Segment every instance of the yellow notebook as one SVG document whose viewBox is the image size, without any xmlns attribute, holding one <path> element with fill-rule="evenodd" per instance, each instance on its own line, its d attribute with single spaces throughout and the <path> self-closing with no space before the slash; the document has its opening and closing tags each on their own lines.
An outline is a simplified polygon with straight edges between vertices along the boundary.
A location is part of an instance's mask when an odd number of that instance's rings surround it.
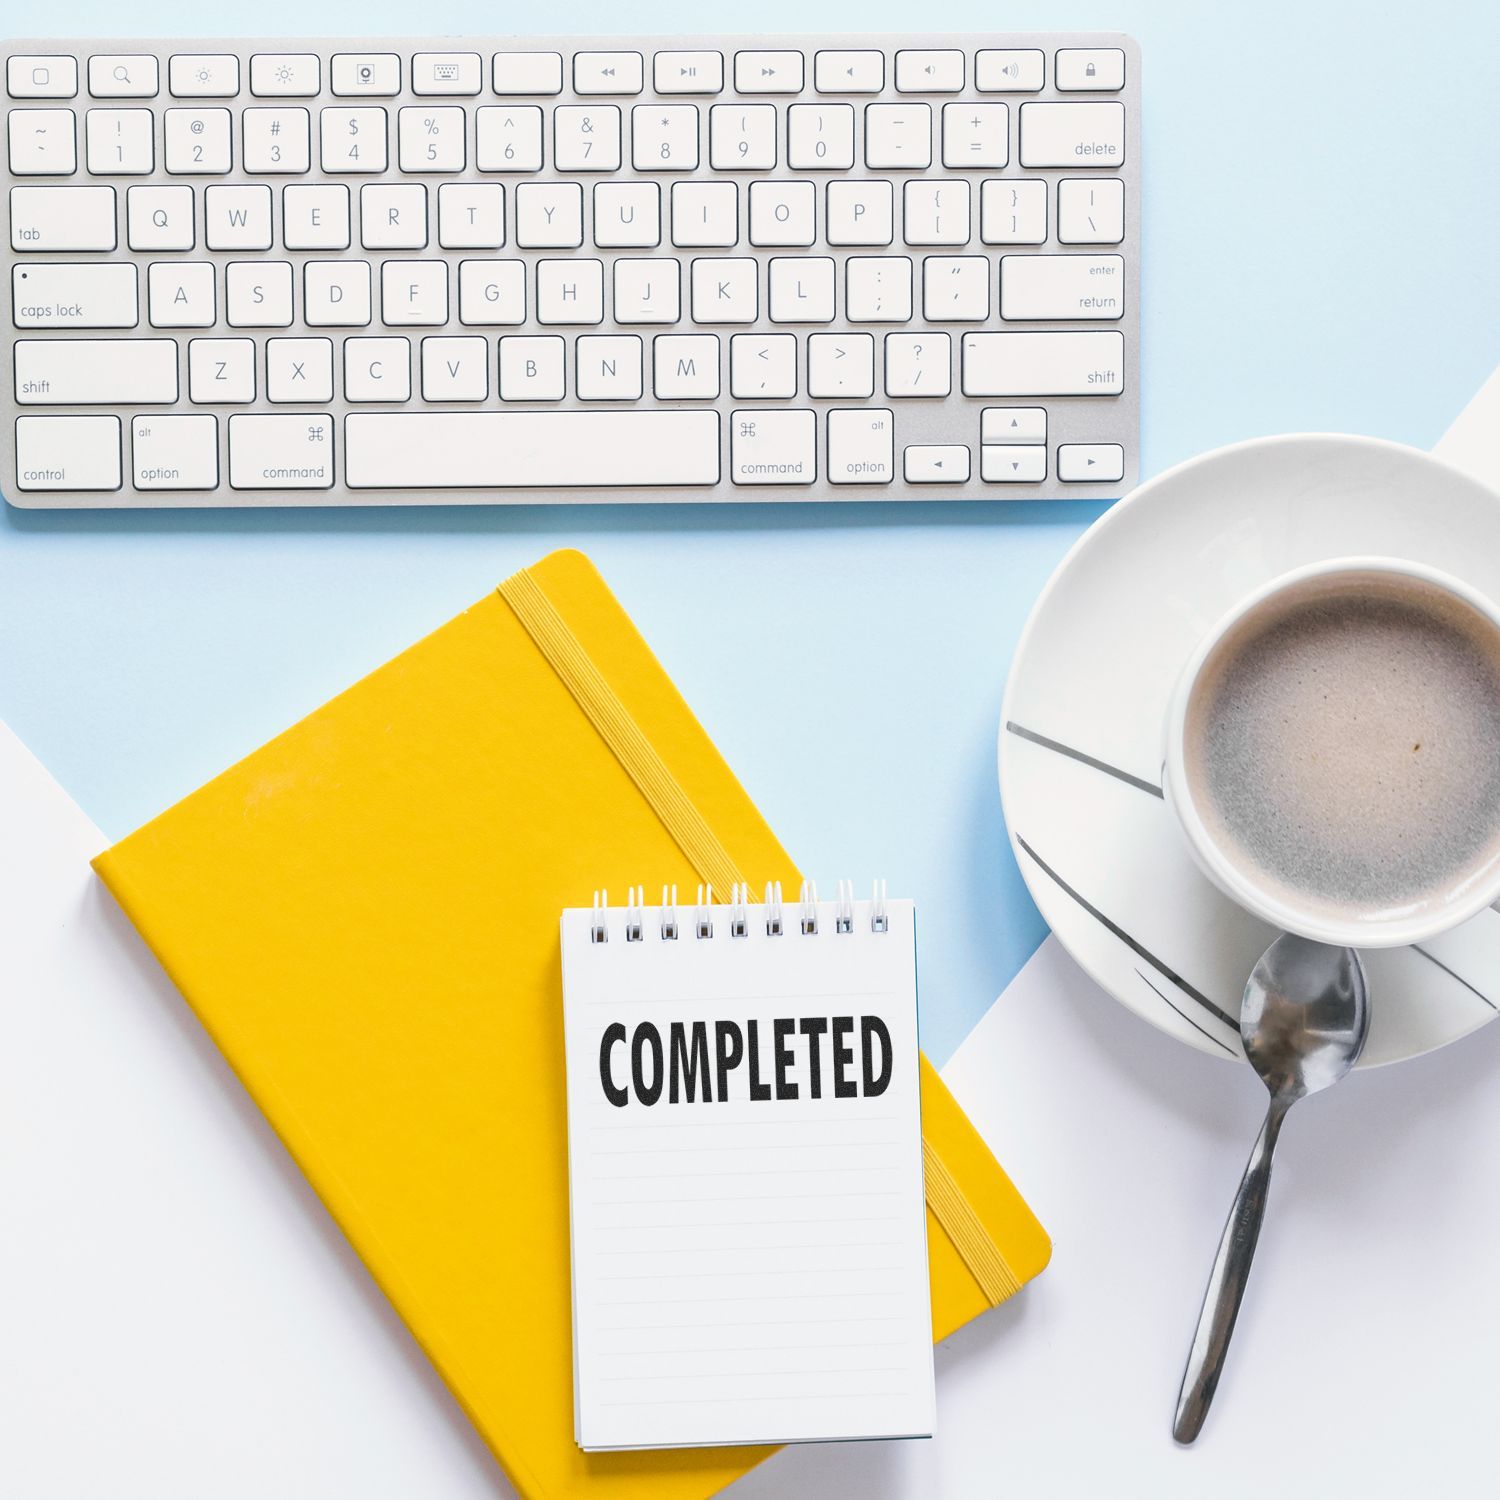
<svg viewBox="0 0 1500 1500">
<path fill-rule="evenodd" d="M 592 565 L 575 551 L 553 553 L 97 858 L 96 868 L 178 986 L 523 1495 L 681 1500 L 715 1493 L 772 1450 L 739 1448 L 584 1454 L 574 1443 L 559 914 L 601 886 L 709 881 L 722 893 L 736 880 L 798 882 L 798 872 Z M 1041 1271 L 1050 1251 L 1044 1232 L 924 1058 L 922 1100 L 934 1334 L 943 1337 Z"/>
</svg>

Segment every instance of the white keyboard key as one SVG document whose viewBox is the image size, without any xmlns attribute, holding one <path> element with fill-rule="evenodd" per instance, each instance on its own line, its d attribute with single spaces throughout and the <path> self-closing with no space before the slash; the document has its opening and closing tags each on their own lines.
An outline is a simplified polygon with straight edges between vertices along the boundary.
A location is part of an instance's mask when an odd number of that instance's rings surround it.
<svg viewBox="0 0 1500 1500">
<path fill-rule="evenodd" d="M 750 184 L 749 199 L 750 243 L 757 246 L 809 246 L 814 243 L 816 188 L 811 182 L 772 182 L 758 181 Z"/>
<path fill-rule="evenodd" d="M 828 184 L 825 238 L 830 245 L 847 246 L 890 245 L 893 240 L 893 188 L 890 181 L 867 180 L 833 181 Z"/>
<path fill-rule="evenodd" d="M 951 392 L 951 340 L 947 333 L 887 334 L 885 342 L 885 388 L 887 396 L 895 398 L 917 398 L 946 397 Z"/>
<path fill-rule="evenodd" d="M 238 57 L 231 54 L 180 54 L 170 57 L 168 73 L 170 93 L 179 98 L 229 98 L 238 94 L 240 85 Z"/>
<path fill-rule="evenodd" d="M 1054 84 L 1059 92 L 1079 92 L 1119 91 L 1125 84 L 1125 55 L 1122 49 L 1105 48 L 1091 49 L 1072 48 L 1059 50 L 1055 57 Z"/>
<path fill-rule="evenodd" d="M 284 245 L 289 249 L 347 249 L 351 243 L 351 216 L 349 188 L 343 183 L 289 185 L 283 191 L 282 232 Z"/>
<path fill-rule="evenodd" d="M 963 339 L 962 389 L 967 396 L 1119 395 L 1124 390 L 1124 338 L 1118 331 L 1045 331 L 1029 332 L 969 333 Z"/>
<path fill-rule="evenodd" d="M 969 242 L 971 231 L 970 187 L 967 180 L 916 179 L 905 182 L 903 217 L 903 238 L 908 245 L 962 245 Z"/>
<path fill-rule="evenodd" d="M 981 448 L 981 477 L 985 483 L 1041 483 L 1047 477 L 1047 452 L 1044 446 L 986 446 Z"/>
<path fill-rule="evenodd" d="M 731 395 L 736 399 L 785 399 L 795 397 L 798 389 L 797 340 L 792 334 L 741 334 L 731 337 L 730 364 Z"/>
<path fill-rule="evenodd" d="M 300 174 L 308 171 L 310 164 L 310 113 L 302 107 L 272 108 L 245 108 L 242 119 L 243 141 L 243 164 L 246 172 L 271 175 Z"/>
<path fill-rule="evenodd" d="M 855 160 L 854 133 L 854 108 L 847 104 L 807 104 L 788 106 L 788 165 L 795 170 L 842 170 L 852 168 Z"/>
<path fill-rule="evenodd" d="M 626 52 L 578 52 L 574 58 L 574 92 L 581 95 L 632 95 L 642 93 L 644 72 L 641 53 Z"/>
<path fill-rule="evenodd" d="M 303 321 L 312 327 L 366 327 L 372 320 L 372 277 L 369 262 L 355 260 L 333 260 L 329 261 L 308 261 L 304 267 Z"/>
<path fill-rule="evenodd" d="M 813 411 L 781 411 L 765 409 L 750 409 L 731 412 L 731 481 L 738 485 L 811 485 L 817 478 L 816 423 Z"/>
<path fill-rule="evenodd" d="M 7 113 L 9 165 L 12 175 L 72 175 L 77 169 L 75 118 L 72 109 L 12 109 Z"/>
<path fill-rule="evenodd" d="M 405 172 L 462 172 L 466 163 L 467 112 L 459 106 L 427 106 L 401 108 L 398 112 L 398 158 L 400 169 Z"/>
<path fill-rule="evenodd" d="M 1124 450 L 1120 444 L 1065 444 L 1059 446 L 1057 453 L 1058 477 L 1065 482 L 1101 482 L 1116 483 L 1124 478 Z"/>
<path fill-rule="evenodd" d="M 909 445 L 903 451 L 903 474 L 907 483 L 928 484 L 961 484 L 969 481 L 971 470 L 971 456 L 968 447 L 961 445 Z"/>
<path fill-rule="evenodd" d="M 975 85 L 978 92 L 1040 92 L 1044 85 L 1045 55 L 1040 49 L 983 49 L 975 55 Z"/>
<path fill-rule="evenodd" d="M 1125 160 L 1125 106 L 1119 102 L 1075 103 L 1027 102 L 1020 107 L 1019 161 L 1026 168 L 1068 167 L 1073 168 L 1091 167 L 1116 168 Z"/>
<path fill-rule="evenodd" d="M 87 169 L 91 175 L 146 175 L 153 171 L 155 162 L 153 113 L 148 109 L 103 110 L 90 108 L 85 117 L 86 152 Z"/>
<path fill-rule="evenodd" d="M 218 339 L 202 338 L 191 340 L 188 347 L 189 399 L 196 404 L 248 404 L 256 398 L 256 348 L 253 340 L 246 338 Z"/>
<path fill-rule="evenodd" d="M 553 113 L 554 137 L 554 165 L 559 172 L 608 172 L 618 170 L 621 164 L 621 111 L 617 105 L 590 105 L 586 106 L 558 106 Z"/>
<path fill-rule="evenodd" d="M 620 324 L 668 324 L 677 322 L 681 314 L 681 273 L 679 261 L 668 258 L 621 258 L 614 262 L 613 319 Z"/>
<path fill-rule="evenodd" d="M 250 93 L 260 97 L 315 97 L 321 90 L 321 61 L 316 54 L 300 53 L 254 54 L 250 61 Z"/>
<path fill-rule="evenodd" d="M 712 105 L 710 112 L 710 164 L 716 170 L 770 170 L 777 165 L 777 111 L 774 105 Z"/>
<path fill-rule="evenodd" d="M 179 175 L 222 175 L 230 172 L 232 163 L 231 111 L 221 108 L 170 108 L 164 114 L 165 167 L 168 173 Z"/>
<path fill-rule="evenodd" d="M 84 263 L 50 264 L 27 261 L 12 267 L 12 317 L 17 328 L 132 328 L 139 320 L 136 265 Z"/>
<path fill-rule="evenodd" d="M 177 345 L 173 339 L 117 339 L 17 340 L 14 345 L 16 400 L 21 405 L 102 405 L 169 404 L 178 400 Z"/>
<path fill-rule="evenodd" d="M 331 174 L 384 173 L 388 165 L 388 119 L 386 110 L 378 107 L 325 107 L 320 112 L 320 159 L 323 172 Z"/>
<path fill-rule="evenodd" d="M 875 104 L 867 106 L 865 114 L 865 163 L 872 169 L 896 168 L 909 169 L 925 169 L 931 165 L 932 112 L 928 104 L 905 103 L 901 104 Z"/>
<path fill-rule="evenodd" d="M 654 247 L 661 242 L 661 193 L 659 185 L 653 182 L 612 182 L 595 184 L 593 196 L 593 243 L 602 248 L 631 248 Z"/>
<path fill-rule="evenodd" d="M 989 317 L 991 260 L 983 256 L 929 256 L 923 262 L 923 314 L 929 322 L 983 321 Z"/>
<path fill-rule="evenodd" d="M 288 261 L 266 262 L 230 262 L 225 269 L 226 322 L 235 327 L 286 327 L 293 322 L 293 268 Z"/>
<path fill-rule="evenodd" d="M 263 185 L 208 186 L 204 194 L 205 245 L 212 250 L 266 250 L 272 246 L 272 197 L 270 188 Z"/>
<path fill-rule="evenodd" d="M 414 53 L 411 66 L 411 88 L 413 93 L 422 96 L 471 96 L 480 93 L 483 80 L 482 60 L 477 53 Z"/>
<path fill-rule="evenodd" d="M 946 167 L 961 170 L 976 168 L 1003 167 L 1008 163 L 1009 108 L 1005 103 L 971 103 L 951 102 L 944 105 L 942 116 L 942 160 Z"/>
<path fill-rule="evenodd" d="M 233 489 L 329 489 L 335 481 L 334 422 L 328 414 L 234 414 L 228 420 L 229 482 Z"/>
<path fill-rule="evenodd" d="M 603 262 L 596 258 L 546 259 L 536 262 L 536 320 L 542 324 L 575 324 L 594 325 L 603 321 Z"/>
<path fill-rule="evenodd" d="M 1066 244 L 1118 244 L 1123 240 L 1125 223 L 1124 183 L 1119 179 L 1064 179 L 1058 183 L 1058 240 Z"/>
<path fill-rule="evenodd" d="M 673 244 L 680 247 L 732 247 L 739 241 L 738 186 L 732 182 L 706 182 L 702 183 L 673 183 L 671 199 L 672 211 L 671 237 Z"/>
<path fill-rule="evenodd" d="M 11 248 L 17 252 L 108 251 L 116 248 L 115 188 L 102 186 L 12 186 L 9 196 Z"/>
<path fill-rule="evenodd" d="M 541 107 L 521 105 L 517 106 L 486 106 L 478 109 L 476 117 L 476 166 L 482 172 L 525 172 L 541 170 L 543 162 L 543 121 Z"/>
<path fill-rule="evenodd" d="M 846 262 L 845 316 L 850 322 L 907 322 L 912 317 L 912 260 L 902 256 L 850 256 Z"/>
<path fill-rule="evenodd" d="M 344 340 L 344 381 L 345 399 L 350 402 L 406 402 L 411 394 L 410 341 L 402 337 L 357 337 Z"/>
<path fill-rule="evenodd" d="M 417 260 L 387 260 L 381 266 L 381 320 L 389 326 L 440 326 L 448 321 L 448 267 L 445 261 Z"/>
<path fill-rule="evenodd" d="M 739 93 L 792 94 L 800 92 L 804 85 L 805 64 L 803 54 L 797 51 L 742 51 L 735 54 L 735 88 Z"/>
<path fill-rule="evenodd" d="M 598 401 L 639 400 L 643 393 L 643 345 L 640 337 L 619 335 L 587 336 L 579 337 L 576 346 L 576 394 L 579 400 Z"/>
<path fill-rule="evenodd" d="M 217 418 L 211 415 L 150 414 L 136 417 L 132 424 L 133 483 L 137 489 L 147 491 L 215 490 L 219 483 Z"/>
<path fill-rule="evenodd" d="M 640 105 L 632 108 L 632 163 L 638 172 L 696 170 L 699 164 L 699 114 L 696 105 Z"/>
<path fill-rule="evenodd" d="M 653 391 L 658 400 L 715 399 L 720 395 L 720 342 L 716 335 L 658 335 L 653 341 Z"/>
<path fill-rule="evenodd" d="M 983 410 L 981 420 L 981 443 L 1009 445 L 1043 443 L 1047 442 L 1047 410 L 1040 407 L 988 407 Z"/>
<path fill-rule="evenodd" d="M 188 250 L 194 247 L 196 238 L 193 188 L 189 186 L 133 185 L 127 191 L 127 239 L 131 250 Z"/>
<path fill-rule="evenodd" d="M 815 55 L 814 66 L 815 89 L 820 93 L 849 94 L 878 94 L 884 87 L 884 54 L 877 50 L 821 50 Z"/>
<path fill-rule="evenodd" d="M 430 336 L 422 340 L 421 351 L 422 398 L 428 402 L 483 401 L 489 395 L 488 339 L 474 336 Z"/>
<path fill-rule="evenodd" d="M 369 183 L 360 188 L 360 232 L 362 246 L 373 249 L 421 249 L 427 245 L 427 192 L 423 184 Z"/>
<path fill-rule="evenodd" d="M 832 410 L 827 415 L 828 479 L 831 484 L 850 485 L 890 484 L 895 476 L 894 451 L 894 413 L 888 409 L 863 408 L 858 410 Z"/>
<path fill-rule="evenodd" d="M 1007 255 L 1000 258 L 1000 312 L 1003 319 L 1017 321 L 1119 319 L 1124 313 L 1124 261 L 1119 255 Z"/>
<path fill-rule="evenodd" d="M 7 91 L 12 98 L 29 99 L 66 99 L 75 97 L 78 91 L 78 62 L 71 55 L 13 55 L 7 59 Z"/>
<path fill-rule="evenodd" d="M 459 265 L 459 322 L 469 326 L 522 325 L 526 320 L 526 263 L 512 259 L 465 259 Z"/>
<path fill-rule="evenodd" d="M 499 339 L 499 395 L 501 400 L 514 402 L 561 401 L 565 395 L 566 340 L 559 336 L 516 335 Z"/>
<path fill-rule="evenodd" d="M 874 394 L 874 339 L 872 335 L 860 333 L 829 333 L 810 335 L 807 341 L 808 395 L 817 398 L 864 399 Z"/>
<path fill-rule="evenodd" d="M 401 92 L 401 57 L 390 53 L 335 54 L 331 66 L 331 91 L 335 96 L 368 97 L 393 97 Z"/>
<path fill-rule="evenodd" d="M 151 263 L 147 273 L 149 322 L 156 328 L 209 328 L 217 322 L 215 269 L 211 262 L 172 262 Z"/>
<path fill-rule="evenodd" d="M 568 182 L 517 185 L 515 192 L 516 219 L 515 243 L 522 248 L 576 248 L 583 244 L 583 197 L 581 184 Z"/>
<path fill-rule="evenodd" d="M 714 51 L 665 51 L 656 53 L 653 62 L 653 78 L 657 94 L 716 94 L 722 92 L 724 81 L 724 62 L 722 53 Z"/>
<path fill-rule="evenodd" d="M 779 323 L 831 322 L 835 315 L 836 264 L 832 257 L 804 256 L 800 257 L 773 257 L 769 263 L 769 305 L 771 321 Z"/>
<path fill-rule="evenodd" d="M 504 215 L 504 187 L 497 183 L 443 183 L 438 190 L 438 242 L 444 248 L 499 248 L 505 244 Z"/>
<path fill-rule="evenodd" d="M 499 412 L 354 414 L 345 419 L 345 482 L 352 488 L 408 489 L 710 486 L 719 480 L 719 417 L 714 411 Z"/>
<path fill-rule="evenodd" d="M 25 416 L 16 420 L 17 488 L 22 491 L 114 491 L 121 487 L 121 425 L 118 416 Z"/>
<path fill-rule="evenodd" d="M 987 244 L 1043 244 L 1047 238 L 1047 184 L 1040 180 L 1020 180 L 990 179 L 981 185 L 980 239 Z"/>
<path fill-rule="evenodd" d="M 554 52 L 501 52 L 493 56 L 493 87 L 496 94 L 503 96 L 553 96 L 563 92 L 564 64 L 561 54 Z"/>
<path fill-rule="evenodd" d="M 907 49 L 896 52 L 895 65 L 896 88 L 899 93 L 955 93 L 963 90 L 965 79 L 965 53 L 957 50 L 929 50 Z"/>
<path fill-rule="evenodd" d="M 91 56 L 88 63 L 88 84 L 90 94 L 97 98 L 153 98 L 159 91 L 159 65 L 156 56 L 139 54 L 101 55 Z"/>
</svg>

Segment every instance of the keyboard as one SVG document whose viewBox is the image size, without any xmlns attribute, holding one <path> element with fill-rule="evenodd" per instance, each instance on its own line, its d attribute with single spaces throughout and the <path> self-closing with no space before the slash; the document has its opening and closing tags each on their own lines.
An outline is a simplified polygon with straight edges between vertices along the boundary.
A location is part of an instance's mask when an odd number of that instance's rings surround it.
<svg viewBox="0 0 1500 1500">
<path fill-rule="evenodd" d="M 674 500 L 695 502 L 1111 498 L 1135 483 L 1138 434 L 1139 50 L 1125 35 L 838 36 L 13 42 L 5 45 L 9 286 L 0 487 L 17 507 L 289 506 Z"/>
</svg>

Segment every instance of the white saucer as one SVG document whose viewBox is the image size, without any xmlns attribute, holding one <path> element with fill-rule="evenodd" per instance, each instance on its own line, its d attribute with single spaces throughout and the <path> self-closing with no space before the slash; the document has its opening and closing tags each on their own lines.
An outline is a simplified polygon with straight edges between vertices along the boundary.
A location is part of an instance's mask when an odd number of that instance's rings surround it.
<svg viewBox="0 0 1500 1500">
<path fill-rule="evenodd" d="M 1213 1055 L 1239 1057 L 1238 1008 L 1246 976 L 1275 933 L 1220 894 L 1199 871 L 1160 792 L 1163 726 L 1170 689 L 1197 640 L 1239 597 L 1302 563 L 1351 554 L 1389 555 L 1427 562 L 1500 599 L 1500 498 L 1476 480 L 1418 450 L 1367 438 L 1303 434 L 1244 443 L 1192 460 L 1146 483 L 1095 523 L 1064 559 L 1033 609 L 1010 671 L 999 733 L 1000 790 L 1016 858 L 1044 918 L 1082 967 L 1124 1004 L 1164 1030 Z M 1372 997 L 1372 1024 L 1361 1067 L 1417 1056 L 1491 1021 L 1500 1006 L 1500 911 L 1487 909 L 1454 931 L 1417 947 L 1365 952 Z"/>
</svg>

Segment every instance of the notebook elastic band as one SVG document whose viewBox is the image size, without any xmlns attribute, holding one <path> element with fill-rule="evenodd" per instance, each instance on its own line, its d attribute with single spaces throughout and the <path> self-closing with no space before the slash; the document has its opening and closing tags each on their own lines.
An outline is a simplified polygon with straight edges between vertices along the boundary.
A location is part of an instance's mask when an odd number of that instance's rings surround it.
<svg viewBox="0 0 1500 1500">
<path fill-rule="evenodd" d="M 923 1147 L 925 1192 L 928 1205 L 991 1305 L 997 1305 L 1019 1290 L 1020 1283 L 951 1172 L 925 1137 Z"/>
</svg>

